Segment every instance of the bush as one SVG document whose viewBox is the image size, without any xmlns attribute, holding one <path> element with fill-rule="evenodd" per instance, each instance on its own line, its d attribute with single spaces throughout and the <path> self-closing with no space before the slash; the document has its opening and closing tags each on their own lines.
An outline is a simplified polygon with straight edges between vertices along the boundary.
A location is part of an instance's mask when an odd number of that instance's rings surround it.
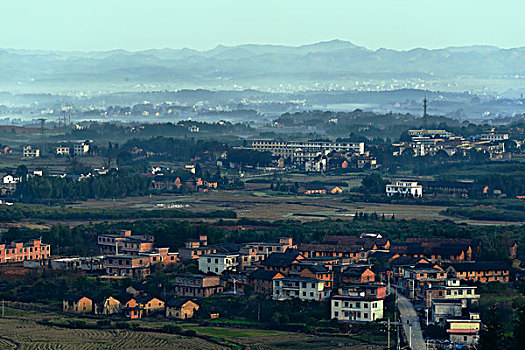
<svg viewBox="0 0 525 350">
<path fill-rule="evenodd" d="M 121 329 L 130 329 L 130 324 L 127 322 L 117 322 L 115 325 L 116 328 Z"/>
<path fill-rule="evenodd" d="M 105 320 L 100 320 L 96 323 L 99 328 L 107 328 L 111 326 L 111 320 L 103 319 Z"/>
<path fill-rule="evenodd" d="M 183 335 L 191 337 L 193 337 L 197 336 L 197 332 L 194 330 L 187 330 L 183 332 Z"/>
<path fill-rule="evenodd" d="M 182 328 L 178 326 L 174 325 L 164 325 L 162 328 L 163 331 L 167 333 L 174 334 L 178 334 L 182 333 Z"/>
</svg>

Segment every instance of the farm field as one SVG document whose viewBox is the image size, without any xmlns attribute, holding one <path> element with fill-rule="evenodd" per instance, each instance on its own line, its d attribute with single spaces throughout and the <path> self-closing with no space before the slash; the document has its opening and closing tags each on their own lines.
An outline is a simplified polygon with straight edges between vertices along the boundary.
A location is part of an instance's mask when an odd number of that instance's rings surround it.
<svg viewBox="0 0 525 350">
<path fill-rule="evenodd" d="M 83 208 L 121 208 L 154 209 L 156 204 L 175 204 L 181 209 L 196 212 L 206 212 L 218 210 L 232 210 L 236 212 L 239 218 L 246 218 L 262 220 L 274 220 L 291 219 L 303 221 L 320 220 L 328 218 L 335 219 L 352 220 L 356 212 L 384 214 L 387 219 L 393 215 L 398 219 L 441 220 L 447 219 L 460 223 L 487 225 L 495 225 L 508 224 L 504 221 L 493 221 L 471 220 L 451 217 L 440 214 L 447 207 L 441 206 L 407 205 L 378 203 L 344 202 L 345 196 L 332 195 L 320 196 L 299 196 L 269 195 L 261 188 L 260 184 L 251 184 L 246 190 L 218 191 L 185 195 L 167 194 L 160 196 L 131 197 L 124 199 L 116 199 L 92 200 L 71 204 L 70 207 Z"/>
<path fill-rule="evenodd" d="M 163 322 L 133 321 L 138 324 L 146 331 L 137 331 L 117 329 L 72 329 L 43 325 L 38 322 L 44 320 L 62 323 L 67 323 L 68 318 L 52 312 L 19 310 L 7 306 L 5 318 L 0 318 L 0 349 L 83 349 L 87 350 L 96 349 L 132 349 L 136 350 L 149 349 L 227 349 L 231 348 L 197 337 L 190 337 L 156 332 L 153 330 L 171 322 Z M 184 330 L 195 330 L 197 334 L 213 337 L 218 343 L 235 344 L 238 348 L 261 349 L 297 349 L 314 348 L 319 349 L 378 350 L 383 347 L 376 345 L 365 345 L 358 340 L 340 336 L 317 336 L 298 333 L 265 330 L 202 326 L 184 323 L 180 324 Z M 85 319 L 88 324 L 94 324 L 96 320 L 90 319 Z M 24 306 L 17 302 L 18 307 Z"/>
</svg>

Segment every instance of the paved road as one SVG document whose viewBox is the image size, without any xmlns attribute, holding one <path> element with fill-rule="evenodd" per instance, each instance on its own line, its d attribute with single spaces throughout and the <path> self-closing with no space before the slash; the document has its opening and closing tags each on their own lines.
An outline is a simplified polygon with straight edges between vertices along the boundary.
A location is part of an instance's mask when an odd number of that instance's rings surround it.
<svg viewBox="0 0 525 350">
<path fill-rule="evenodd" d="M 415 310 L 412 303 L 404 296 L 398 293 L 398 309 L 399 309 L 405 335 L 407 339 L 410 339 L 410 331 L 411 333 L 411 350 L 425 350 L 426 348 L 425 343 L 420 326 L 419 319 Z M 411 323 L 412 327 L 409 327 Z"/>
</svg>

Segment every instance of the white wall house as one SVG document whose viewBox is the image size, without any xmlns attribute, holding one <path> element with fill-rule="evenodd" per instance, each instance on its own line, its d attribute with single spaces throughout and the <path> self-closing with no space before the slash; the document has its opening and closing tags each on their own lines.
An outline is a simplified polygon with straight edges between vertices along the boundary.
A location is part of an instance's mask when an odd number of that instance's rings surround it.
<svg viewBox="0 0 525 350">
<path fill-rule="evenodd" d="M 388 197 L 392 196 L 397 195 L 405 197 L 412 197 L 416 198 L 418 197 L 422 197 L 423 193 L 423 187 L 416 181 L 396 181 L 395 183 L 386 185 L 386 193 Z"/>
<path fill-rule="evenodd" d="M 371 322 L 383 318 L 383 310 L 384 306 L 383 299 L 369 297 L 365 297 L 364 292 L 359 295 L 352 296 L 350 295 L 338 295 L 333 297 L 331 301 L 331 318 L 334 319 L 345 322 Z"/>
<path fill-rule="evenodd" d="M 33 147 L 29 145 L 23 147 L 23 157 L 26 158 L 35 158 L 40 157 L 40 149 L 36 148 L 31 148 Z"/>
<path fill-rule="evenodd" d="M 208 273 L 221 274 L 225 271 L 236 271 L 240 263 L 240 259 L 239 254 L 205 254 L 200 256 L 199 257 L 199 270 L 204 273 Z"/>
<path fill-rule="evenodd" d="M 286 277 L 273 280 L 273 294 L 272 296 L 274 300 L 284 300 L 297 298 L 303 301 L 312 300 L 320 301 L 329 298 L 330 294 L 329 289 L 325 289 L 325 283 L 324 281 L 311 278 L 297 277 Z"/>
</svg>

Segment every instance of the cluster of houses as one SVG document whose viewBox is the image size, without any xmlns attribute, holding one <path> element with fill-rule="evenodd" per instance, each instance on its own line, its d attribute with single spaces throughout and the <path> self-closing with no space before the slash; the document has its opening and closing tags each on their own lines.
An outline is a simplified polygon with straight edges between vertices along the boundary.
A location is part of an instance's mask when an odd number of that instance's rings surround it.
<svg viewBox="0 0 525 350">
<path fill-rule="evenodd" d="M 490 132 L 485 134 L 472 136 L 468 138 L 453 135 L 450 131 L 442 130 L 416 129 L 418 130 L 408 130 L 410 141 L 405 141 L 393 144 L 396 149 L 393 155 L 398 156 L 408 149 L 412 150 L 414 156 L 436 155 L 440 151 L 444 151 L 447 155 L 451 156 L 457 153 L 466 152 L 472 150 L 480 151 L 489 154 L 491 160 L 510 159 L 511 154 L 506 151 L 504 141 L 509 140 L 509 135 L 504 133 L 497 133 L 494 129 Z M 518 147 L 522 145 L 517 142 Z"/>
<path fill-rule="evenodd" d="M 240 244 L 209 244 L 206 235 L 188 241 L 174 253 L 167 248 L 155 247 L 154 238 L 147 235 L 135 235 L 127 229 L 118 233 L 99 235 L 97 242 L 101 252 L 101 256 L 89 257 L 50 259 L 50 247 L 37 240 L 24 244 L 0 245 L 0 263 L 25 261 L 27 267 L 48 266 L 53 269 L 98 272 L 103 278 L 114 279 L 129 278 L 144 280 L 151 274 L 153 266 L 178 263 L 186 266 L 192 262 L 198 266 L 199 274 L 179 273 L 167 289 L 168 301 L 145 294 L 141 284 L 134 284 L 127 289 L 130 298 L 124 304 L 114 298 L 108 298 L 96 304 L 86 296 L 67 296 L 63 302 L 63 309 L 68 312 L 110 314 L 121 313 L 132 319 L 137 319 L 156 313 L 175 318 L 191 318 L 199 308 L 199 299 L 219 294 L 258 293 L 278 301 L 296 298 L 303 301 L 324 301 L 330 303 L 330 317 L 343 322 L 372 322 L 383 318 L 386 297 L 391 294 L 394 287 L 413 301 L 417 308 L 425 309 L 428 322 L 446 327 L 452 341 L 468 344 L 476 343 L 481 323 L 479 315 L 474 311 L 480 297 L 476 285 L 497 281 L 504 283 L 510 282 L 510 265 L 501 261 L 476 261 L 483 247 L 478 239 L 443 239 L 408 238 L 403 242 L 394 242 L 378 233 L 362 233 L 359 237 L 347 236 L 326 236 L 319 242 L 295 244 L 291 238 L 282 238 L 277 242 L 255 242 Z M 517 242 L 509 247 L 509 258 L 516 258 Z"/>
<path fill-rule="evenodd" d="M 93 141 L 89 140 L 74 143 L 72 146 L 67 146 L 61 145 L 54 147 L 54 155 L 59 157 L 62 156 L 68 156 L 72 155 L 79 156 L 87 156 L 90 152 L 90 146 Z M 39 158 L 42 154 L 41 149 L 32 145 L 24 145 L 22 151 L 22 158 Z M 12 154 L 12 150 L 8 153 Z"/>
</svg>

